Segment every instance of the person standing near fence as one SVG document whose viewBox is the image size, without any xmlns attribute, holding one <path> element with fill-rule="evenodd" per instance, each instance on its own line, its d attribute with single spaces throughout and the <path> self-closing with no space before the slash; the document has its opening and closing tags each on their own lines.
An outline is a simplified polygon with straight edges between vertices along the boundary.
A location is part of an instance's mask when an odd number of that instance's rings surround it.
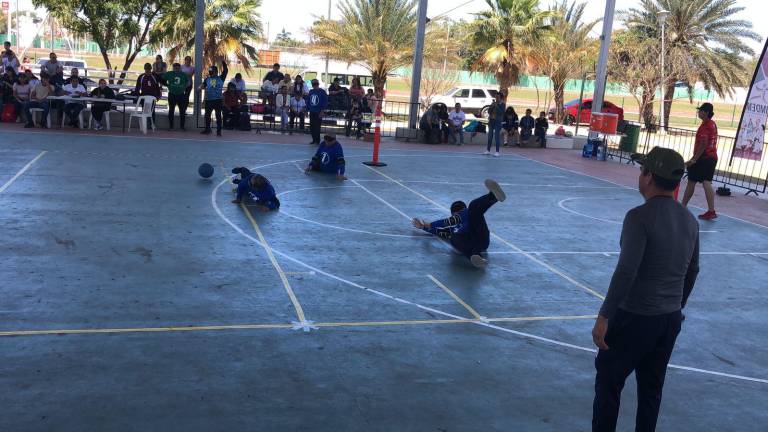
<svg viewBox="0 0 768 432">
<path fill-rule="evenodd" d="M 487 148 L 484 154 L 487 155 L 491 154 L 491 147 L 495 138 L 496 144 L 496 150 L 494 154 L 495 158 L 500 156 L 501 137 L 501 131 L 503 124 L 504 116 L 506 108 L 503 100 L 504 94 L 500 92 L 496 94 L 496 99 L 489 108 L 489 115 Z"/>
<path fill-rule="evenodd" d="M 682 312 L 693 289 L 699 270 L 699 228 L 696 219 L 673 198 L 685 170 L 683 157 L 674 150 L 656 147 L 645 156 L 633 154 L 633 159 L 642 166 L 637 185 L 646 203 L 629 211 L 624 218 L 620 242 L 620 255 L 606 296 L 592 331 L 593 342 L 599 349 L 595 362 L 596 373 L 592 425 L 593 432 L 612 432 L 616 430 L 621 394 L 627 377 L 634 371 L 637 383 L 637 408 L 635 432 L 653 432 L 656 428 L 667 367 L 683 320 Z"/>
<path fill-rule="evenodd" d="M 189 85 L 189 79 L 187 74 L 182 71 L 182 66 L 178 63 L 174 63 L 170 72 L 166 72 L 161 76 L 160 80 L 168 89 L 168 112 L 169 130 L 174 130 L 174 124 L 175 110 L 178 105 L 179 113 L 179 118 L 180 130 L 185 131 L 185 119 L 188 102 L 187 89 Z"/>
<path fill-rule="evenodd" d="M 712 119 L 714 115 L 713 105 L 709 103 L 704 103 L 697 108 L 698 116 L 702 121 L 697 131 L 695 140 L 694 155 L 686 164 L 688 171 L 688 181 L 682 202 L 683 206 L 687 206 L 695 191 L 696 183 L 701 183 L 704 191 L 707 204 L 707 211 L 697 217 L 703 220 L 714 220 L 717 216 L 714 205 L 715 193 L 712 183 L 718 159 L 717 146 L 718 128 Z"/>
<path fill-rule="evenodd" d="M 326 108 L 328 104 L 328 96 L 326 92 L 319 87 L 319 82 L 316 78 L 311 81 L 312 87 L 308 95 L 308 109 L 310 116 L 310 127 L 312 138 L 310 145 L 316 145 L 320 144 L 320 139 L 322 119 L 323 112 Z"/>
<path fill-rule="evenodd" d="M 228 73 L 228 68 L 226 62 L 222 60 L 222 72 L 219 76 L 218 69 L 215 65 L 209 66 L 209 76 L 204 81 L 200 89 L 205 91 L 205 101 L 204 105 L 205 111 L 205 128 L 201 133 L 206 135 L 211 134 L 211 116 L 215 111 L 217 130 L 217 136 L 221 136 L 222 123 L 223 89 L 226 77 Z"/>
</svg>

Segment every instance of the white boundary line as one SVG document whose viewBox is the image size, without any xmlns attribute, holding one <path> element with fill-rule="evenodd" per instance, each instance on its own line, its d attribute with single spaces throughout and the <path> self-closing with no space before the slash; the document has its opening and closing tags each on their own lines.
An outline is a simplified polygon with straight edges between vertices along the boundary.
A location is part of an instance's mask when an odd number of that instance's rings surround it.
<svg viewBox="0 0 768 432">
<path fill-rule="evenodd" d="M 356 185 L 364 191 L 372 196 L 405 218 L 410 221 L 412 218 L 384 199 L 367 188 L 363 186 L 355 180 L 351 180 L 352 183 Z"/>
<path fill-rule="evenodd" d="M 28 170 L 30 169 L 32 165 L 45 155 L 48 151 L 41 151 L 36 157 L 29 162 L 1 187 L 0 188 L 0 194 L 6 191 L 11 185 L 13 183 L 22 175 Z"/>
<path fill-rule="evenodd" d="M 605 200 L 617 200 L 614 198 L 588 198 L 574 197 L 571 197 L 560 200 L 557 205 L 563 210 L 569 213 L 594 220 L 611 224 L 622 225 L 622 222 L 596 217 L 579 212 L 571 209 L 565 206 L 565 203 L 579 199 Z"/>
<path fill-rule="evenodd" d="M 515 154 L 518 156 L 533 162 L 563 171 L 601 181 L 606 183 L 615 185 L 628 190 L 638 191 L 638 189 L 602 178 L 567 168 L 560 167 L 556 165 L 530 158 L 521 154 Z M 768 229 L 768 226 L 736 217 L 723 213 L 719 213 L 717 214 L 735 220 L 752 225 L 766 229 Z M 706 209 L 692 205 L 690 206 L 702 210 Z"/>
<path fill-rule="evenodd" d="M 500 183 L 498 184 L 502 186 L 525 187 L 544 187 L 559 188 L 582 189 L 618 189 L 617 187 L 611 186 L 599 186 L 577 185 L 538 184 L 514 183 Z M 472 182 L 459 182 L 437 181 L 406 180 L 402 179 L 397 180 L 403 183 L 431 184 L 438 185 L 472 186 L 482 186 L 482 183 Z M 359 182 L 367 183 L 372 182 L 389 182 L 389 180 L 367 179 L 355 179 Z"/>
<path fill-rule="evenodd" d="M 522 337 L 584 352 L 597 353 L 596 349 L 589 348 L 510 329 L 489 323 L 473 321 L 468 318 L 459 316 L 445 312 L 378 291 L 321 270 L 278 250 L 272 249 L 274 253 L 309 270 L 345 284 L 400 303 L 408 305 L 443 316 L 455 319 L 468 320 L 474 324 Z M 216 201 L 218 190 L 227 181 L 223 181 L 211 191 L 211 204 L 219 217 L 237 232 L 257 245 L 261 245 L 258 239 L 246 233 L 223 214 Z M 730 374 L 702 369 L 670 364 L 670 368 L 735 379 L 759 383 L 768 384 L 768 379 L 764 379 Z M 290 162 L 286 161 L 268 164 L 254 168 L 253 170 Z"/>
<path fill-rule="evenodd" d="M 604 255 L 608 256 L 613 255 L 619 255 L 621 251 L 523 251 L 527 253 L 538 255 Z M 729 256 L 727 255 L 742 256 L 747 255 L 760 256 L 764 256 L 768 255 L 768 252 L 736 252 L 724 251 L 720 252 L 714 251 L 712 252 L 700 252 L 700 255 L 722 255 Z M 511 251 L 492 251 L 486 253 L 493 255 L 522 254 L 524 252 Z"/>
</svg>

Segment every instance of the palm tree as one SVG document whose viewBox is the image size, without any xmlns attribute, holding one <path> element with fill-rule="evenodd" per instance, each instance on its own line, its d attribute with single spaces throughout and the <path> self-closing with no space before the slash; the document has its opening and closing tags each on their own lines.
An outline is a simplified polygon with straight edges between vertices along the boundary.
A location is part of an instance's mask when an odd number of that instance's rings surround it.
<svg viewBox="0 0 768 432">
<path fill-rule="evenodd" d="M 204 31 L 204 69 L 234 55 L 248 74 L 258 59 L 258 51 L 251 43 L 262 38 L 262 25 L 257 10 L 261 5 L 261 0 L 206 0 Z M 174 5 L 174 10 L 168 12 L 155 26 L 151 35 L 154 47 L 171 45 L 167 55 L 172 63 L 178 56 L 194 51 L 195 25 L 195 10 L 193 2 L 183 1 Z"/>
<path fill-rule="evenodd" d="M 382 99 L 388 74 L 398 68 L 412 64 L 417 20 L 415 9 L 415 3 L 411 0 L 344 0 L 338 7 L 341 16 L 339 20 L 322 19 L 316 22 L 310 30 L 310 34 L 312 41 L 311 50 L 318 54 L 327 55 L 331 58 L 363 66 L 371 72 L 375 95 Z M 430 57 L 435 48 L 429 41 L 433 40 L 433 32 L 428 29 L 424 49 L 424 57 Z"/>
<path fill-rule="evenodd" d="M 698 80 L 708 89 L 714 89 L 717 94 L 722 96 L 732 94 L 733 88 L 741 83 L 744 75 L 744 64 L 740 57 L 743 54 L 753 55 L 754 51 L 745 44 L 744 39 L 760 40 L 759 36 L 751 30 L 753 25 L 748 21 L 734 18 L 745 8 L 736 6 L 736 0 L 640 0 L 640 8 L 632 8 L 626 12 L 624 20 L 628 28 L 644 33 L 649 37 L 660 41 L 660 25 L 657 15 L 660 10 L 670 11 L 666 24 L 666 56 L 674 59 L 676 70 L 672 73 L 668 73 L 662 85 L 664 89 L 665 118 L 664 125 L 668 123 L 676 82 L 683 82 L 691 89 Z"/>
<path fill-rule="evenodd" d="M 543 38 L 539 47 L 531 56 L 538 69 L 544 72 L 550 79 L 553 85 L 555 104 L 555 121 L 559 123 L 563 120 L 564 110 L 564 88 L 568 79 L 575 78 L 589 59 L 595 57 L 597 50 L 597 41 L 589 37 L 589 33 L 602 20 L 598 19 L 587 23 L 582 22 L 586 3 L 569 3 L 569 0 L 561 0 L 549 9 L 552 15 L 549 21 L 551 30 L 549 37 Z"/>
<path fill-rule="evenodd" d="M 494 73 L 501 88 L 505 90 L 518 83 L 521 72 L 527 70 L 529 62 L 534 57 L 534 52 L 543 39 L 547 36 L 550 29 L 546 22 L 553 14 L 551 11 L 543 11 L 539 9 L 539 0 L 485 0 L 490 10 L 475 14 L 473 44 L 477 48 L 483 50 L 482 54 L 473 66 L 473 70 L 482 70 Z"/>
</svg>

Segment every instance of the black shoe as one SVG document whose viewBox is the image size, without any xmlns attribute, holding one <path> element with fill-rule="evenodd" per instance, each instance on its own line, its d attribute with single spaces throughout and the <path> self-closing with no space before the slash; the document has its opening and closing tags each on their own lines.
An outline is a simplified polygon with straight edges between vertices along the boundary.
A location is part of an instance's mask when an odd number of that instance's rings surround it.
<svg viewBox="0 0 768 432">
<path fill-rule="evenodd" d="M 217 136 L 221 137 L 222 135 L 221 130 L 217 130 L 216 133 Z"/>
<path fill-rule="evenodd" d="M 168 130 L 169 131 L 174 131 L 174 127 L 172 126 L 170 126 Z"/>
<path fill-rule="evenodd" d="M 25 128 L 32 128 L 35 126 L 31 123 L 26 123 L 24 127 Z"/>
<path fill-rule="evenodd" d="M 210 129 L 203 129 L 205 130 L 201 131 L 201 134 L 206 135 L 208 135 L 212 133 L 212 130 Z"/>
<path fill-rule="evenodd" d="M 181 126 L 180 129 L 182 131 L 186 131 L 186 128 L 183 126 Z"/>
</svg>

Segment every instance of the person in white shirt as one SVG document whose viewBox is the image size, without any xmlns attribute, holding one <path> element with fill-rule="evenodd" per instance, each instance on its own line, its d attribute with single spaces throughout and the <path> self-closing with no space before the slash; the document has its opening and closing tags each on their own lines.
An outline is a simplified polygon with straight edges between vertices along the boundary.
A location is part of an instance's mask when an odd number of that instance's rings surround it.
<svg viewBox="0 0 768 432">
<path fill-rule="evenodd" d="M 78 120 L 80 112 L 84 109 L 84 105 L 82 102 L 71 100 L 67 100 L 63 110 L 69 119 L 69 125 L 75 127 L 79 127 Z M 64 95 L 72 97 L 80 97 L 87 96 L 86 89 L 79 81 L 77 76 L 72 76 L 70 79 L 68 84 L 64 85 L 63 90 Z"/>
<path fill-rule="evenodd" d="M 290 110 L 290 97 L 288 92 L 289 86 L 282 85 L 279 89 L 279 93 L 277 94 L 275 99 L 276 103 L 276 111 L 275 109 L 276 114 L 280 115 L 281 123 L 281 133 L 285 133 L 288 123 L 289 116 Z"/>
<path fill-rule="evenodd" d="M 24 73 L 28 80 L 28 82 L 32 88 L 36 87 L 39 83 L 40 85 L 40 80 L 34 75 L 30 69 L 26 69 Z"/>
<path fill-rule="evenodd" d="M 242 79 L 242 75 L 241 73 L 237 73 L 234 78 L 230 81 L 230 83 L 235 84 L 236 90 L 241 92 L 245 92 L 246 90 L 246 82 Z"/>
<path fill-rule="evenodd" d="M 300 130 L 304 131 L 304 127 L 306 112 L 306 102 L 303 97 L 303 92 L 296 92 L 290 102 L 290 115 L 289 113 L 290 121 L 289 127 L 291 135 L 295 125 L 295 120 L 298 116 L 299 120 L 299 126 Z"/>
<path fill-rule="evenodd" d="M 453 111 L 449 114 L 450 130 L 450 135 L 452 143 L 459 145 L 463 145 L 463 139 L 464 135 L 463 124 L 466 118 L 466 114 L 462 111 L 461 104 L 457 103 Z M 456 143 L 456 137 L 457 133 L 459 136 L 459 144 Z"/>
</svg>

